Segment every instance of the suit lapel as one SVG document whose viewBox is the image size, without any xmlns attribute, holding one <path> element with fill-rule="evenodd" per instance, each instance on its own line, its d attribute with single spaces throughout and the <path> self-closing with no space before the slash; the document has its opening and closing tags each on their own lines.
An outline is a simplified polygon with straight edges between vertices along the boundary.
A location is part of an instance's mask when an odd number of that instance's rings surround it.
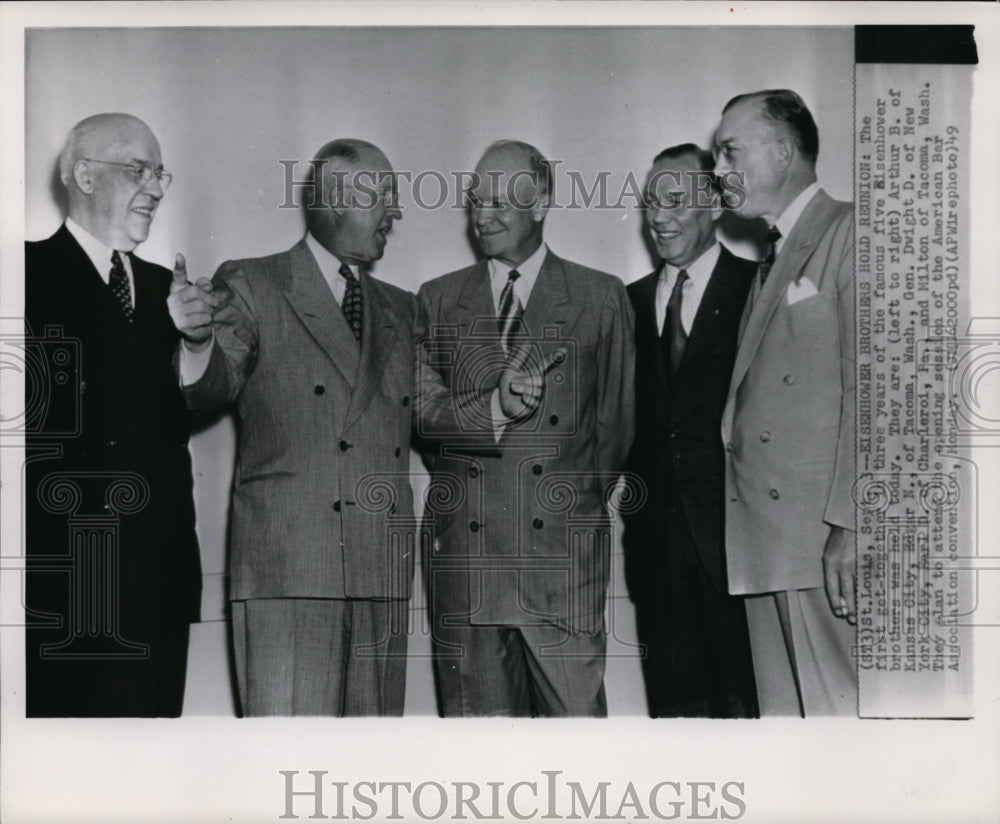
<svg viewBox="0 0 1000 824">
<path fill-rule="evenodd" d="M 582 307 L 571 302 L 570 290 L 562 260 L 549 251 L 545 257 L 529 298 L 523 316 L 524 325 L 530 337 L 537 340 L 545 337 L 545 327 L 559 326 L 559 337 L 564 339 L 570 335 Z"/>
<path fill-rule="evenodd" d="M 726 320 L 728 307 L 740 285 L 736 279 L 728 276 L 731 270 L 730 254 L 723 246 L 705 289 L 687 340 L 679 369 L 683 369 L 690 365 L 703 349 L 716 339 L 720 324 Z"/>
<path fill-rule="evenodd" d="M 383 296 L 381 286 L 366 273 L 361 273 L 361 282 L 364 299 L 363 335 L 357 381 L 346 416 L 346 426 L 350 427 L 367 407 L 381 380 L 399 333 L 399 318 L 388 301 Z"/>
<path fill-rule="evenodd" d="M 804 210 L 778 255 L 765 283 L 752 306 L 748 305 L 734 369 L 731 388 L 738 387 L 757 351 L 772 316 L 786 293 L 789 284 L 798 277 L 818 245 L 836 203 L 821 188 Z"/>
<path fill-rule="evenodd" d="M 303 239 L 291 249 L 281 260 L 282 291 L 300 320 L 319 346 L 330 358 L 351 386 L 355 384 L 359 362 L 359 348 L 346 320 L 308 247 Z"/>
<path fill-rule="evenodd" d="M 642 350 L 647 353 L 664 393 L 670 393 L 670 381 L 666 363 L 663 358 L 656 307 L 656 294 L 657 286 L 663 267 L 662 263 L 655 271 L 641 280 L 636 286 L 637 295 L 636 318 L 636 331 L 637 339 L 642 342 Z"/>
</svg>

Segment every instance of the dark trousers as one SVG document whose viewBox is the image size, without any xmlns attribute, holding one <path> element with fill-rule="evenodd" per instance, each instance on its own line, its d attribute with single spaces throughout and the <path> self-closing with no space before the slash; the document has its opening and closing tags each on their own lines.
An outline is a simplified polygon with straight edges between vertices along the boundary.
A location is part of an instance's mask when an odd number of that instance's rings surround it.
<svg viewBox="0 0 1000 824">
<path fill-rule="evenodd" d="M 656 594 L 637 599 L 635 604 L 639 642 L 647 649 L 642 663 L 649 712 L 652 717 L 703 717 L 720 718 L 757 717 L 759 713 L 745 606 L 742 598 L 719 591 L 710 580 L 698 555 L 682 512 L 667 511 L 668 525 L 658 554 Z"/>
<path fill-rule="evenodd" d="M 183 706 L 190 624 L 183 620 L 161 618 L 147 644 L 148 650 L 142 657 L 115 657 L 74 659 L 48 654 L 44 646 L 62 641 L 63 630 L 29 628 L 26 632 L 26 713 L 28 717 L 180 717 Z"/>
</svg>

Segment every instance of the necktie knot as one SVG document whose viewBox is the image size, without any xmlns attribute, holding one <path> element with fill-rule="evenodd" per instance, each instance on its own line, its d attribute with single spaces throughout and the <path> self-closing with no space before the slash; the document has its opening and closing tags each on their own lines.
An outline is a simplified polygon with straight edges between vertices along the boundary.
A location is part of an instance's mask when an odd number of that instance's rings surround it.
<svg viewBox="0 0 1000 824">
<path fill-rule="evenodd" d="M 340 275 L 345 279 L 346 284 L 343 299 L 341 303 L 341 308 L 355 338 L 361 344 L 363 328 L 363 295 L 360 283 L 348 264 L 342 263 L 338 270 Z"/>
<path fill-rule="evenodd" d="M 508 281 L 512 282 L 516 281 L 521 275 L 516 269 L 512 269 L 508 275 Z"/>
<path fill-rule="evenodd" d="M 133 311 L 131 288 L 126 270 L 119 251 L 114 250 L 111 256 L 112 267 L 110 272 L 108 285 L 116 302 L 121 309 L 129 323 L 133 323 Z"/>
</svg>

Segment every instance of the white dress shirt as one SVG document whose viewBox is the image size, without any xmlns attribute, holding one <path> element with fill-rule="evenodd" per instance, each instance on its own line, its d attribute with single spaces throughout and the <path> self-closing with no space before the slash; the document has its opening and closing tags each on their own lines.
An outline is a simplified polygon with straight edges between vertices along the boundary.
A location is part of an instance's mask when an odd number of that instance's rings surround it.
<svg viewBox="0 0 1000 824">
<path fill-rule="evenodd" d="M 802 213 L 808 204 L 818 192 L 820 188 L 817 182 L 813 182 L 802 191 L 786 208 L 778 218 L 774 224 L 781 233 L 781 236 L 775 245 L 776 249 L 776 254 L 780 252 L 785 240 L 789 236 Z"/>
<path fill-rule="evenodd" d="M 688 274 L 688 280 L 682 285 L 681 322 L 686 335 L 690 335 L 699 306 L 720 254 L 721 248 L 717 240 L 698 258 L 685 268 Z M 657 283 L 655 301 L 657 330 L 662 336 L 667 304 L 677 279 L 680 268 L 665 262 Z"/>
<path fill-rule="evenodd" d="M 499 315 L 501 294 L 509 278 L 510 271 L 515 268 L 520 276 L 513 284 L 515 296 L 520 300 L 522 309 L 526 309 L 530 295 L 548 250 L 546 244 L 542 243 L 532 255 L 516 267 L 511 267 L 493 258 L 488 259 L 488 263 L 491 289 L 495 311 Z M 495 389 L 491 397 L 491 412 L 494 425 L 494 436 L 496 441 L 500 440 L 509 420 L 503 413 L 499 398 L 499 390 Z"/>
<path fill-rule="evenodd" d="M 106 245 L 68 216 L 64 224 L 83 249 L 106 285 L 109 284 L 112 265 L 111 260 L 114 249 Z M 135 287 L 134 278 L 128 254 L 118 249 L 130 286 L 131 306 L 135 309 Z"/>
</svg>

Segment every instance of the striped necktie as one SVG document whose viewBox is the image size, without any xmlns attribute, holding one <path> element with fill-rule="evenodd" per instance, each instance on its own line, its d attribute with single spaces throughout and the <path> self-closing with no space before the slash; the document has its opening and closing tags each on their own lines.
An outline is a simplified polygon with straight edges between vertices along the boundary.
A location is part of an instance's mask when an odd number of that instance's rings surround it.
<svg viewBox="0 0 1000 824">
<path fill-rule="evenodd" d="M 766 282 L 766 280 L 775 260 L 778 240 L 782 237 L 780 230 L 775 226 L 770 226 L 766 238 L 766 252 L 765 256 L 760 263 L 760 282 L 762 287 Z"/>
<path fill-rule="evenodd" d="M 514 289 L 514 282 L 520 277 L 520 273 L 514 268 L 509 274 L 500 296 L 500 307 L 498 317 L 498 326 L 501 345 L 507 352 L 514 336 L 514 328 L 517 320 L 523 312 L 522 304 Z"/>
</svg>

